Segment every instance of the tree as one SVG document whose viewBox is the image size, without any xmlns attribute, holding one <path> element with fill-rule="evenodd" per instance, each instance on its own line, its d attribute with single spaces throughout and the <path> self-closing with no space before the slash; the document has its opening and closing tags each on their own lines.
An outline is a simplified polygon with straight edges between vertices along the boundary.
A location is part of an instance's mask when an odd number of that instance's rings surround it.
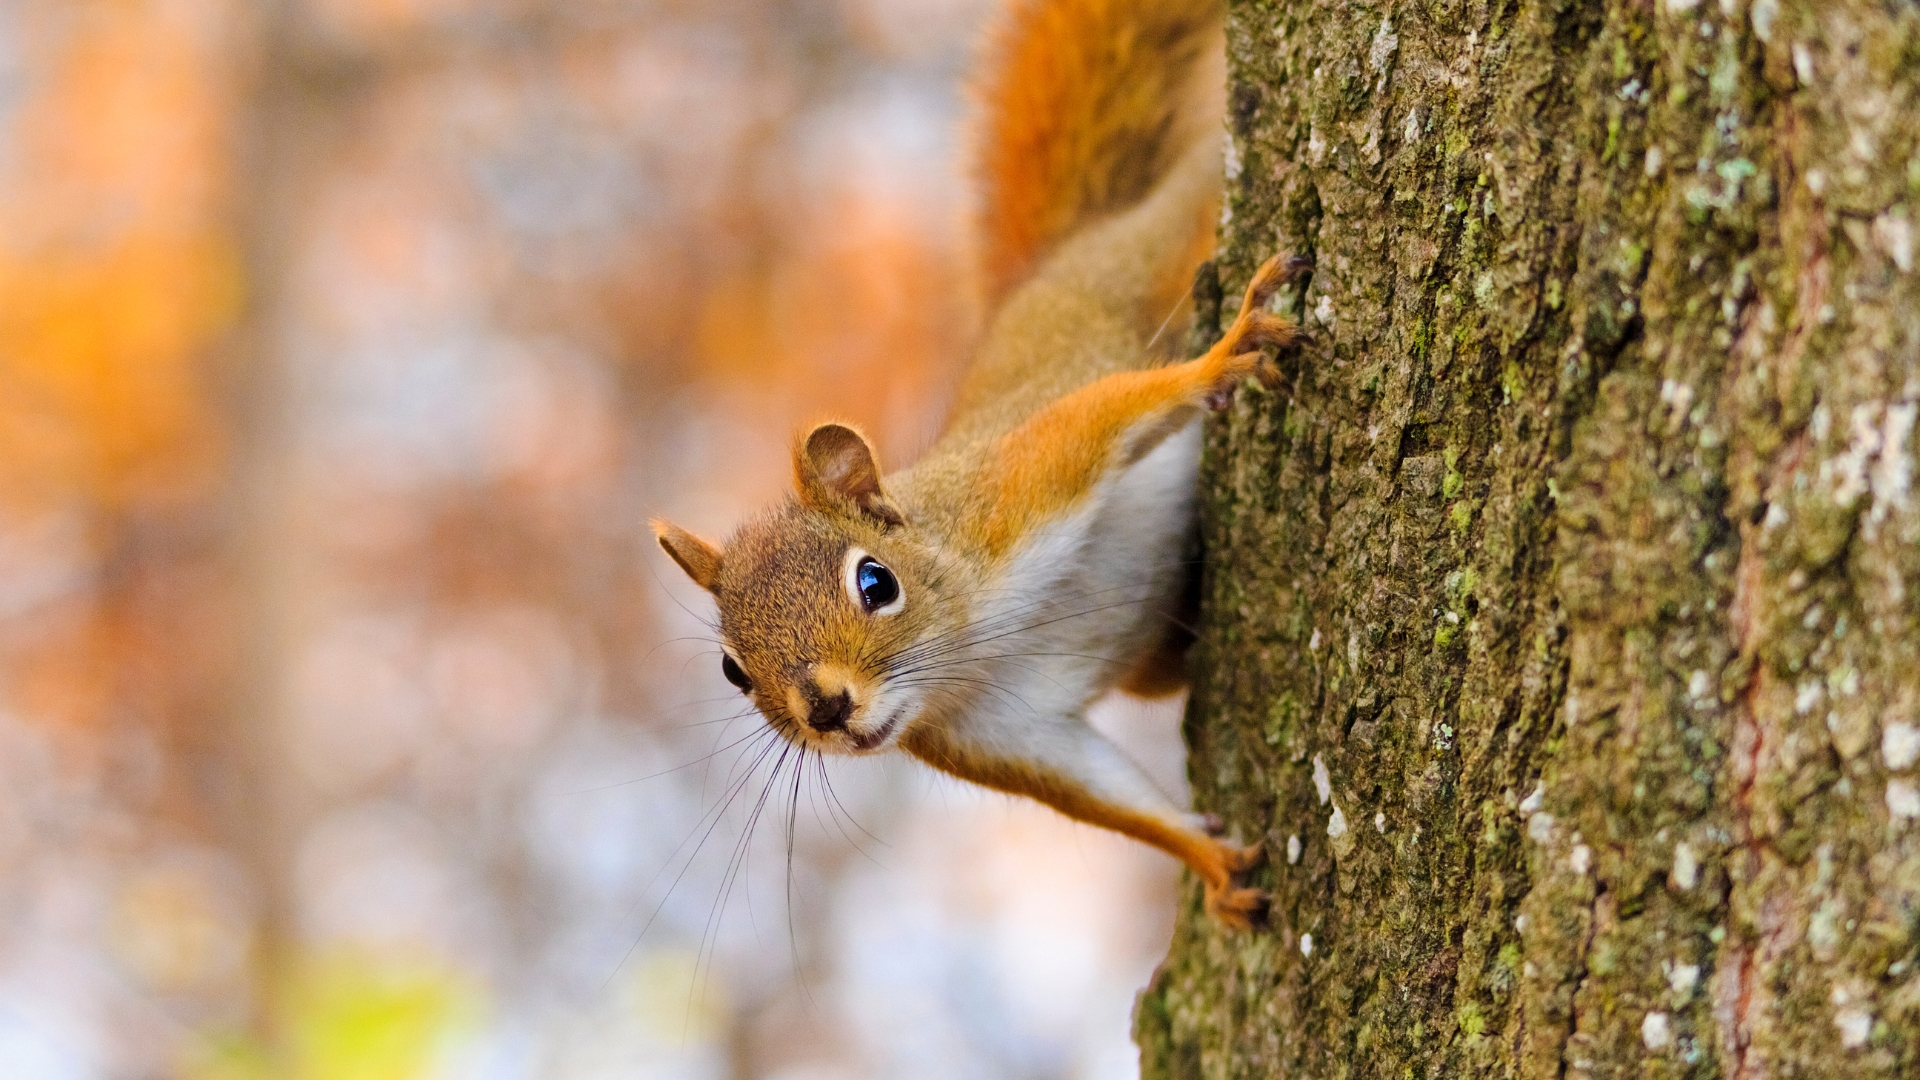
<svg viewBox="0 0 1920 1080">
<path fill-rule="evenodd" d="M 1445 3 L 1397 5 L 1236 3 L 1230 19 L 1229 200 L 1217 277 L 1199 284 L 1203 315 L 1276 249 L 1313 255 L 1318 269 L 1297 304 L 1317 339 L 1277 394 L 1249 387 L 1209 434 L 1203 531 L 1209 558 L 1188 728 L 1196 800 L 1247 840 L 1265 838 L 1274 908 L 1266 931 L 1232 936 L 1207 922 L 1192 891 L 1168 960 L 1136 1012 L 1147 1077 L 1920 1076 L 1920 509 L 1911 491 L 1920 363 L 1920 282 L 1913 270 L 1920 173 L 1920 10 L 1909 3 L 1787 0 Z"/>
</svg>

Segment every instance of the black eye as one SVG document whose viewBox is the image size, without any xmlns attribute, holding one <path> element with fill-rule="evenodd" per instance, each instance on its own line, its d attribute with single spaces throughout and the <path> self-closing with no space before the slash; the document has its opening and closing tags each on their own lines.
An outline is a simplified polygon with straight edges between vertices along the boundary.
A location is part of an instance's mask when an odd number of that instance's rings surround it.
<svg viewBox="0 0 1920 1080">
<path fill-rule="evenodd" d="M 872 612 L 884 607 L 898 598 L 900 594 L 899 584 L 894 576 L 888 569 L 871 558 L 864 558 L 856 567 L 855 580 L 862 603 L 867 612 Z"/>
<path fill-rule="evenodd" d="M 727 680 L 743 692 L 750 692 L 752 688 L 752 683 L 738 664 L 731 656 L 723 656 L 722 665 L 723 674 Z"/>
</svg>

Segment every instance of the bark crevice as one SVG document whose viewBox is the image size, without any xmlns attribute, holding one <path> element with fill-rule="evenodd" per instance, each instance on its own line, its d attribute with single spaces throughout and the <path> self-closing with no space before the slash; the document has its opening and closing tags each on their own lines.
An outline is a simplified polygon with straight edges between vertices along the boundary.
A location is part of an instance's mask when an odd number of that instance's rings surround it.
<svg viewBox="0 0 1920 1080">
<path fill-rule="evenodd" d="M 1317 271 L 1290 303 L 1315 336 L 1280 397 L 1249 388 L 1208 434 L 1202 527 L 1208 555 L 1188 733 L 1196 802 L 1268 844 L 1274 919 L 1267 933 L 1226 938 L 1190 911 L 1139 1015 L 1146 1076 L 1903 1076 L 1920 1068 L 1920 748 L 1920 669 L 1920 506 L 1910 492 L 1920 388 L 1920 281 L 1912 249 L 1920 215 L 1920 11 L 1844 2 L 1623 3 L 1464 3 L 1448 8 L 1234 3 L 1229 36 L 1235 175 L 1215 274 L 1229 291 L 1275 250 L 1312 253 Z"/>
</svg>

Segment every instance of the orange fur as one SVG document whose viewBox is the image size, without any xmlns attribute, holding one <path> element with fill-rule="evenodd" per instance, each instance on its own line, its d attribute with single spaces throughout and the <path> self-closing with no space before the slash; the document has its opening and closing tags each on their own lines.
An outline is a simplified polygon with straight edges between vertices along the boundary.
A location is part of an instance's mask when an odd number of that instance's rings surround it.
<svg viewBox="0 0 1920 1080">
<path fill-rule="evenodd" d="M 999 759 L 924 736 L 909 736 L 904 746 L 920 760 L 959 779 L 1005 793 L 1032 798 L 1075 820 L 1126 835 L 1166 852 L 1189 866 L 1205 887 L 1205 910 L 1232 929 L 1245 929 L 1264 912 L 1268 894 L 1254 888 L 1234 888 L 1233 878 L 1257 865 L 1265 853 L 1262 844 L 1239 846 L 1213 836 L 1183 815 L 1152 812 L 1107 802 L 1091 794 L 1073 777 L 1054 772 L 1033 761 Z"/>
<path fill-rule="evenodd" d="M 1232 327 L 1208 352 L 1193 360 L 1160 368 L 1111 374 L 1053 402 L 996 442 L 981 480 L 989 486 L 989 512 L 978 524 L 978 547 L 998 557 L 1031 535 L 1041 523 L 1059 517 L 1088 495 L 1113 466 L 1139 459 L 1189 420 L 1194 412 L 1247 376 L 1257 374 L 1270 381 L 1274 370 L 1257 350 L 1267 345 L 1289 346 L 1299 336 L 1296 325 L 1262 310 L 1266 299 L 1300 267 L 1273 257 L 1256 273 Z"/>
<path fill-rule="evenodd" d="M 1138 202 L 1194 136 L 1186 130 L 1196 69 L 1206 59 L 1222 14 L 1217 0 L 1015 0 L 989 39 L 983 78 L 975 88 L 981 119 L 974 153 L 980 191 L 978 227 L 981 288 L 990 307 L 1006 296 L 1062 239 L 1090 221 Z"/>
</svg>

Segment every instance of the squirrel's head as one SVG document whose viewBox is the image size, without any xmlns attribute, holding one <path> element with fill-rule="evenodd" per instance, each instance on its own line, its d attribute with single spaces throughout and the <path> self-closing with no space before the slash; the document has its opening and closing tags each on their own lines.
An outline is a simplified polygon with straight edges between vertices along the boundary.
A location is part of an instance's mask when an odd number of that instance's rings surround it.
<svg viewBox="0 0 1920 1080">
<path fill-rule="evenodd" d="M 925 685 L 909 677 L 906 651 L 960 622 L 959 600 L 946 588 L 938 557 L 884 491 L 871 447 L 860 433 L 845 424 L 824 424 L 811 430 L 794 448 L 796 498 L 743 526 L 722 549 L 662 520 L 652 523 L 658 540 L 674 562 L 717 599 L 725 676 L 745 693 L 783 736 L 806 747 L 838 753 L 868 753 L 892 745 L 926 705 Z"/>
</svg>

